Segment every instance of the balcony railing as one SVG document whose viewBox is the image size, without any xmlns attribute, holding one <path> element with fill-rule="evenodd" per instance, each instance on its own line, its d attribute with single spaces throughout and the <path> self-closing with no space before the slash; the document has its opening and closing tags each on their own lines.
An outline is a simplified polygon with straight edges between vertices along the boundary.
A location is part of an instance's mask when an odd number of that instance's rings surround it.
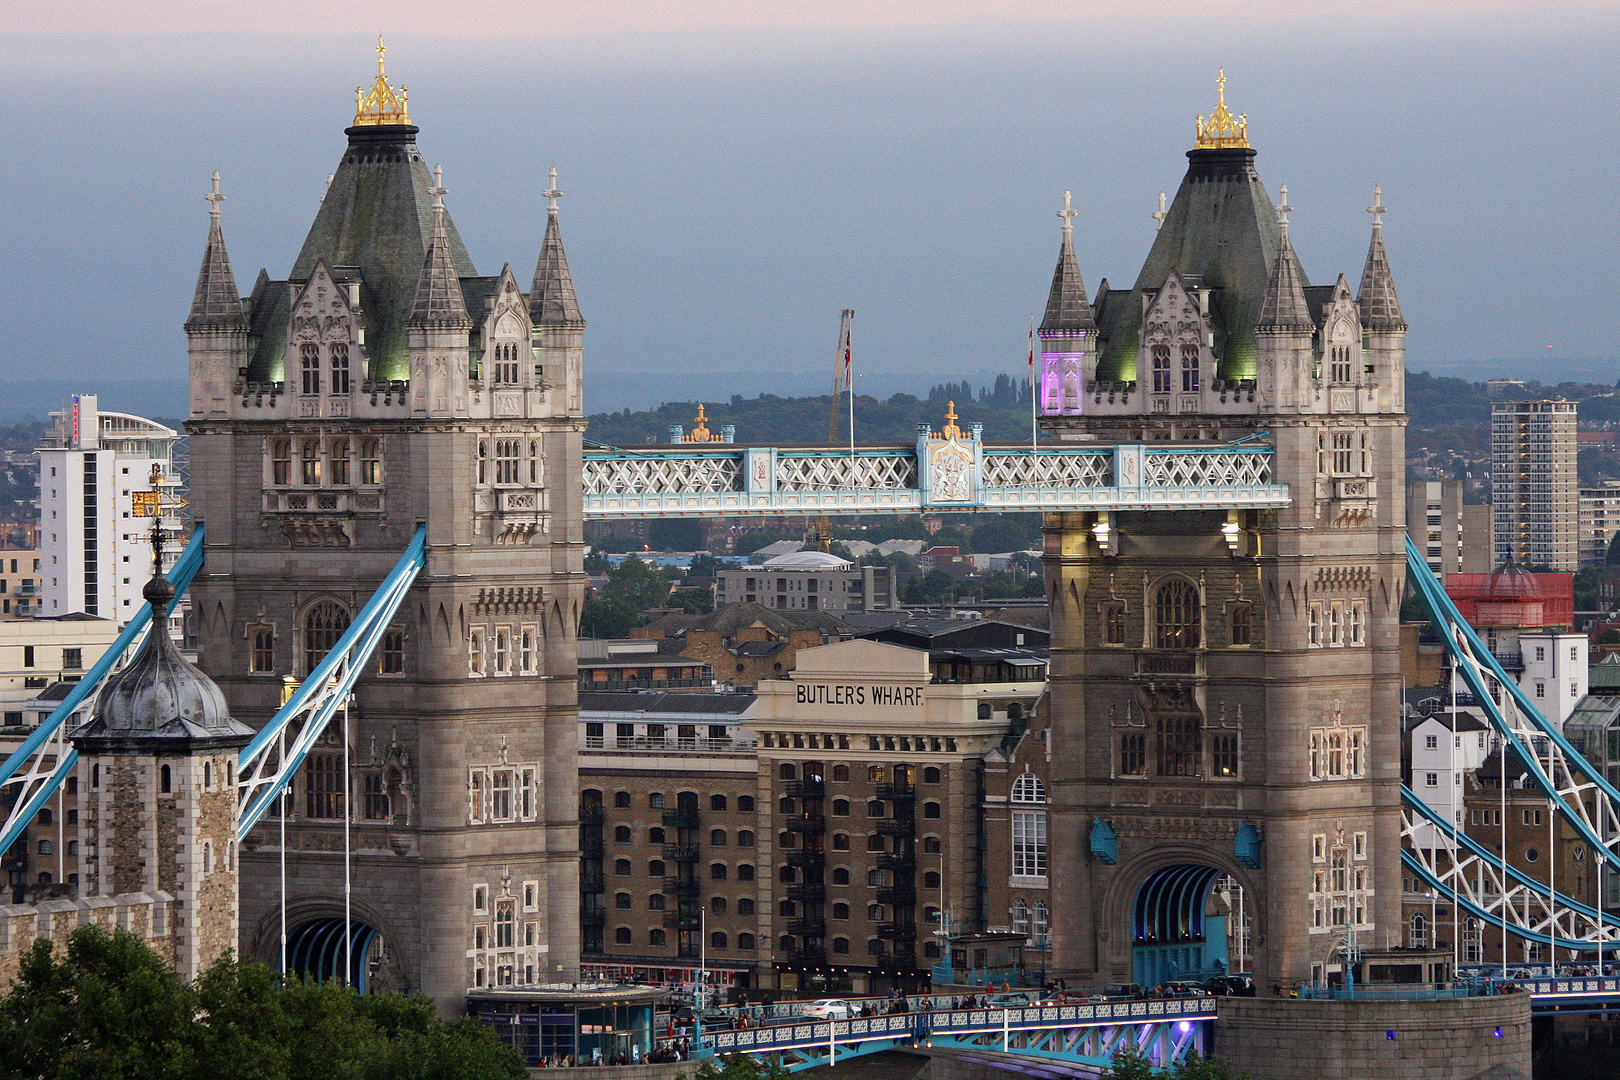
<svg viewBox="0 0 1620 1080">
<path fill-rule="evenodd" d="M 678 911 L 665 911 L 662 917 L 662 924 L 665 928 L 681 930 L 698 930 L 701 926 L 701 917 L 695 913 L 685 913 Z"/>
<path fill-rule="evenodd" d="M 915 789 L 913 784 L 909 782 L 892 782 L 877 785 L 875 791 L 877 798 L 895 801 L 907 801 L 915 799 Z"/>
<path fill-rule="evenodd" d="M 825 900 L 825 886 L 821 884 L 801 884 L 787 886 L 786 893 L 788 898 L 801 903 L 816 903 Z"/>
<path fill-rule="evenodd" d="M 596 806 L 580 807 L 579 813 L 580 823 L 584 825 L 598 825 L 603 823 L 605 816 L 604 807 Z"/>
<path fill-rule="evenodd" d="M 825 795 L 825 785 L 823 780 L 819 778 L 808 778 L 790 782 L 784 785 L 784 791 L 786 795 L 803 798 L 820 799 Z"/>
<path fill-rule="evenodd" d="M 586 736 L 584 741 L 584 749 L 592 750 L 635 752 L 640 751 L 667 752 L 740 752 L 755 748 L 758 740 L 743 738 L 669 738 Z"/>
<path fill-rule="evenodd" d="M 788 851 L 784 861 L 790 866 L 801 868 L 816 867 L 824 865 L 826 856 L 823 850 L 813 848 L 809 849 L 793 849 Z"/>
<path fill-rule="evenodd" d="M 827 955 L 824 948 L 798 948 L 787 952 L 787 959 L 790 964 L 797 966 L 821 966 L 826 963 Z"/>
<path fill-rule="evenodd" d="M 879 856 L 875 861 L 878 868 L 904 874 L 908 874 L 914 871 L 916 863 L 915 856 L 907 853 L 891 853 Z"/>
<path fill-rule="evenodd" d="M 665 845 L 662 850 L 664 859 L 680 862 L 695 862 L 699 857 L 699 848 L 694 845 Z"/>
<path fill-rule="evenodd" d="M 880 889 L 875 893 L 877 902 L 885 905 L 899 907 L 912 906 L 916 900 L 916 893 L 914 887 L 908 883 L 897 883 L 892 886 Z"/>
<path fill-rule="evenodd" d="M 822 918 L 794 918 L 787 923 L 788 932 L 798 936 L 809 938 L 819 938 L 824 936 L 826 931 L 826 923 Z"/>
<path fill-rule="evenodd" d="M 692 897 L 700 894 L 700 884 L 698 880 L 678 877 L 665 877 L 663 881 L 663 891 L 670 895 Z"/>
<path fill-rule="evenodd" d="M 579 886 L 581 894 L 601 894 L 604 890 L 604 879 L 600 864 L 596 864 L 593 871 L 582 867 L 579 880 Z"/>
<path fill-rule="evenodd" d="M 600 926 L 605 924 L 606 912 L 602 909 L 582 909 L 580 919 L 582 926 Z"/>
<path fill-rule="evenodd" d="M 876 822 L 876 830 L 880 835 L 906 837 L 914 836 L 916 831 L 915 819 L 910 817 L 881 819 Z"/>
<path fill-rule="evenodd" d="M 1162 652 L 1147 652 L 1137 654 L 1137 674 L 1178 675 L 1197 675 L 1198 655 L 1191 651 L 1164 651 Z"/>
<path fill-rule="evenodd" d="M 664 826 L 680 829 L 693 829 L 698 828 L 700 823 L 699 812 L 695 809 L 682 809 L 664 810 L 661 819 Z"/>
<path fill-rule="evenodd" d="M 806 834 L 818 834 L 824 832 L 826 827 L 825 819 L 819 814 L 803 814 L 789 820 L 784 824 L 785 830 Z"/>
<path fill-rule="evenodd" d="M 904 922 L 890 922 L 881 924 L 877 928 L 877 937 L 889 940 L 914 942 L 917 936 L 917 928 L 914 923 Z"/>
<path fill-rule="evenodd" d="M 604 852 L 603 841 L 599 838 L 588 840 L 582 838 L 580 846 L 582 859 L 602 859 Z"/>
</svg>

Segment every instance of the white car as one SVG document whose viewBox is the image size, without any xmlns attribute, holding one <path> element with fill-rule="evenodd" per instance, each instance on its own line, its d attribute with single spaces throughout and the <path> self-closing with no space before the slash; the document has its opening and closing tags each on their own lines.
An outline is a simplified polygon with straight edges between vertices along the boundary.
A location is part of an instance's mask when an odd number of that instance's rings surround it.
<svg viewBox="0 0 1620 1080">
<path fill-rule="evenodd" d="M 804 1011 L 807 1016 L 834 1020 L 844 1020 L 849 1018 L 851 1014 L 851 1009 L 848 1002 L 840 999 L 823 999 L 813 1002 L 805 1007 Z"/>
</svg>

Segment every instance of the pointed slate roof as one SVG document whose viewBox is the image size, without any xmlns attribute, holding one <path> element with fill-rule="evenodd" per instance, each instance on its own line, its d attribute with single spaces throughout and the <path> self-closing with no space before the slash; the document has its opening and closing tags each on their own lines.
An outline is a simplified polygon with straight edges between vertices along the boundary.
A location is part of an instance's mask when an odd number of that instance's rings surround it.
<svg viewBox="0 0 1620 1080">
<path fill-rule="evenodd" d="M 1255 327 L 1278 247 L 1279 232 L 1274 205 L 1254 168 L 1255 150 L 1244 148 L 1195 149 L 1186 153 L 1190 164 L 1127 300 L 1109 295 L 1098 324 L 1102 341 L 1098 378 L 1126 381 L 1137 378 L 1135 367 L 1142 311 L 1141 292 L 1161 287 L 1173 269 L 1213 290 L 1211 313 L 1217 326 L 1215 346 L 1219 377 L 1230 380 L 1256 377 Z M 1298 274 L 1302 286 L 1309 285 L 1302 270 Z"/>
<path fill-rule="evenodd" d="M 1357 297 L 1363 325 L 1374 330 L 1406 330 L 1407 326 L 1402 315 L 1384 245 L 1381 221 L 1375 220 L 1368 253 Z M 1375 203 L 1376 209 L 1382 213 L 1382 207 Z"/>
<path fill-rule="evenodd" d="M 400 124 L 351 127 L 345 130 L 349 141 L 289 277 L 292 282 L 305 281 L 318 259 L 360 279 L 369 377 L 385 379 L 409 378 L 408 323 L 414 309 L 417 286 L 433 239 L 432 178 L 416 146 L 417 126 Z M 251 332 L 255 339 L 251 370 L 255 380 L 282 380 L 290 299 L 295 289 L 271 286 L 254 306 Z M 477 273 L 448 214 L 445 221 L 446 250 L 457 277 L 473 277 Z"/>
<path fill-rule="evenodd" d="M 548 221 L 530 293 L 531 321 L 536 325 L 582 325 L 584 321 L 580 310 L 560 234 L 557 208 L 553 205 L 548 212 Z"/>
<path fill-rule="evenodd" d="M 214 173 L 215 192 L 208 197 L 213 204 L 208 239 L 189 315 L 184 327 L 188 331 L 207 328 L 228 329 L 246 329 L 247 321 L 231 268 L 221 230 L 218 202 L 225 198 L 217 192 L 218 173 Z"/>
<path fill-rule="evenodd" d="M 1072 244 L 1072 232 L 1066 221 L 1059 256 L 1052 280 L 1044 316 L 1039 328 L 1042 334 L 1076 334 L 1097 329 L 1093 311 L 1087 296 Z"/>
<path fill-rule="evenodd" d="M 418 278 L 409 324 L 413 327 L 466 328 L 471 326 L 446 227 L 446 215 L 442 200 L 444 189 L 436 184 L 432 190 L 435 194 L 434 211 L 435 219 L 433 235 Z"/>
<path fill-rule="evenodd" d="M 1312 331 L 1315 327 L 1304 292 L 1304 276 L 1284 227 L 1279 237 L 1279 247 L 1261 304 L 1255 327 L 1259 330 L 1297 330 Z"/>
</svg>

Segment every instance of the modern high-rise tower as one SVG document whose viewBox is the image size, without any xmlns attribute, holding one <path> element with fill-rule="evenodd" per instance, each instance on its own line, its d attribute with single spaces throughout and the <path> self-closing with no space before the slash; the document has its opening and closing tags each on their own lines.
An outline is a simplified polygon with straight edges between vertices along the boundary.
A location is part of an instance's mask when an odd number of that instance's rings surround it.
<svg viewBox="0 0 1620 1080">
<path fill-rule="evenodd" d="M 1579 521 L 1579 487 L 1577 467 L 1577 403 L 1569 400 L 1493 402 L 1491 420 L 1491 466 L 1494 566 L 1512 560 L 1521 564 L 1574 573 L 1580 566 Z"/>
<path fill-rule="evenodd" d="M 1210 884 L 1225 874 L 1243 885 L 1254 918 L 1253 971 L 1266 983 L 1331 976 L 1348 945 L 1381 946 L 1401 918 L 1398 610 L 1404 585 L 1404 323 L 1384 250 L 1381 200 L 1374 191 L 1372 238 L 1358 290 L 1344 278 L 1312 286 L 1289 241 L 1288 204 L 1275 205 L 1256 172 L 1244 118 L 1228 112 L 1223 95 L 1216 114 L 1200 123 L 1186 173 L 1133 287 L 1085 293 L 1072 242 L 1072 212 L 1065 211 L 1062 247 L 1040 333 L 1042 426 L 1057 439 L 1142 447 L 1120 452 L 1118 486 L 1182 490 L 1180 510 L 1048 514 L 1045 557 L 1052 616 L 1051 848 L 1081 856 L 1052 859 L 1054 967 L 1080 985 L 1138 977 L 1155 981 L 1197 951 Z M 1266 511 L 1197 510 L 1197 476 L 1167 476 L 1155 449 L 1200 447 L 1223 483 L 1240 483 L 1257 465 L 1240 450 L 1263 443 L 1274 448 L 1265 482 L 1288 485 L 1290 505 Z"/>
<path fill-rule="evenodd" d="M 334 644 L 424 523 L 427 562 L 357 686 L 346 724 L 352 788 L 345 785 L 343 727 L 336 720 L 293 783 L 286 832 L 286 901 L 289 963 L 322 971 L 344 958 L 344 818 L 351 824 L 355 978 L 423 993 L 454 1011 L 470 988 L 571 980 L 578 971 L 578 852 L 575 633 L 583 592 L 581 510 L 581 317 L 559 234 L 555 175 L 535 273 L 526 292 L 509 265 L 491 276 L 477 273 L 444 205 L 445 186 L 420 152 L 404 94 L 386 79 L 380 52 L 375 84 L 360 91 L 348 141 L 302 249 L 285 280 L 260 272 L 249 296 L 240 297 L 225 250 L 216 184 L 207 246 L 187 327 L 190 360 L 193 511 L 206 534 L 206 563 L 193 584 L 201 667 L 221 685 L 237 718 L 260 727 L 280 704 L 286 683 L 304 678 Z M 245 841 L 242 856 L 243 952 L 274 963 L 281 949 L 280 821 L 270 816 Z"/>
</svg>

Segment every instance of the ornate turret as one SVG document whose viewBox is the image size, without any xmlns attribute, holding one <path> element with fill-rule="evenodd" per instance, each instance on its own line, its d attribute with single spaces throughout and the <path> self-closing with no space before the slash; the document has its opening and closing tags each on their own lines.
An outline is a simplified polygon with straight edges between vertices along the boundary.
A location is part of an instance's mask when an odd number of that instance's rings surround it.
<svg viewBox="0 0 1620 1080">
<path fill-rule="evenodd" d="M 1054 273 L 1044 316 L 1039 328 L 1042 336 L 1095 332 L 1096 326 L 1093 313 L 1076 260 L 1072 239 L 1072 218 L 1077 214 L 1072 209 L 1071 192 L 1064 191 L 1064 209 L 1057 213 L 1063 220 L 1061 250 Z"/>
<path fill-rule="evenodd" d="M 1407 326 L 1402 315 L 1384 245 L 1381 219 L 1387 208 L 1383 205 L 1380 188 L 1375 186 L 1373 205 L 1367 209 L 1374 218 L 1371 240 L 1357 297 L 1363 325 L 1374 332 L 1405 331 Z"/>
<path fill-rule="evenodd" d="M 472 325 L 466 306 L 446 231 L 443 197 L 447 190 L 442 183 L 442 169 L 436 166 L 433 173 L 435 185 L 428 191 L 433 199 L 433 233 L 418 281 L 409 324 L 412 328 L 425 327 L 470 329 Z"/>
<path fill-rule="evenodd" d="M 542 193 L 548 200 L 548 221 L 530 292 L 531 321 L 536 326 L 584 326 L 559 230 L 558 219 L 559 213 L 558 198 L 564 193 L 557 188 L 557 171 L 553 167 L 549 172 L 549 188 Z"/>
<path fill-rule="evenodd" d="M 133 893 L 166 894 L 174 899 L 173 961 L 182 978 L 193 978 L 238 943 L 238 886 L 235 854 L 237 813 L 235 770 L 237 753 L 254 734 L 251 728 L 233 719 L 218 685 L 179 654 L 168 632 L 168 610 L 175 593 L 156 556 L 162 543 L 158 517 L 153 528 L 154 572 L 143 593 L 151 609 L 151 627 L 136 658 L 105 681 L 96 698 L 91 719 L 71 734 L 89 788 L 82 798 L 82 889 L 87 896 Z"/>
<path fill-rule="evenodd" d="M 1293 209 L 1287 202 L 1287 189 L 1285 185 L 1281 190 L 1282 202 L 1276 209 L 1279 232 L 1278 248 L 1255 327 L 1261 332 L 1294 331 L 1311 332 L 1316 328 L 1303 292 L 1304 276 L 1289 239 L 1287 214 Z"/>
<path fill-rule="evenodd" d="M 220 174 L 216 171 L 211 174 L 211 190 L 203 196 L 210 204 L 208 237 L 189 315 L 183 327 L 187 333 L 193 415 L 223 411 L 232 383 L 247 360 L 249 322 L 230 265 L 220 225 L 222 203 L 226 197 L 220 190 Z"/>
</svg>

